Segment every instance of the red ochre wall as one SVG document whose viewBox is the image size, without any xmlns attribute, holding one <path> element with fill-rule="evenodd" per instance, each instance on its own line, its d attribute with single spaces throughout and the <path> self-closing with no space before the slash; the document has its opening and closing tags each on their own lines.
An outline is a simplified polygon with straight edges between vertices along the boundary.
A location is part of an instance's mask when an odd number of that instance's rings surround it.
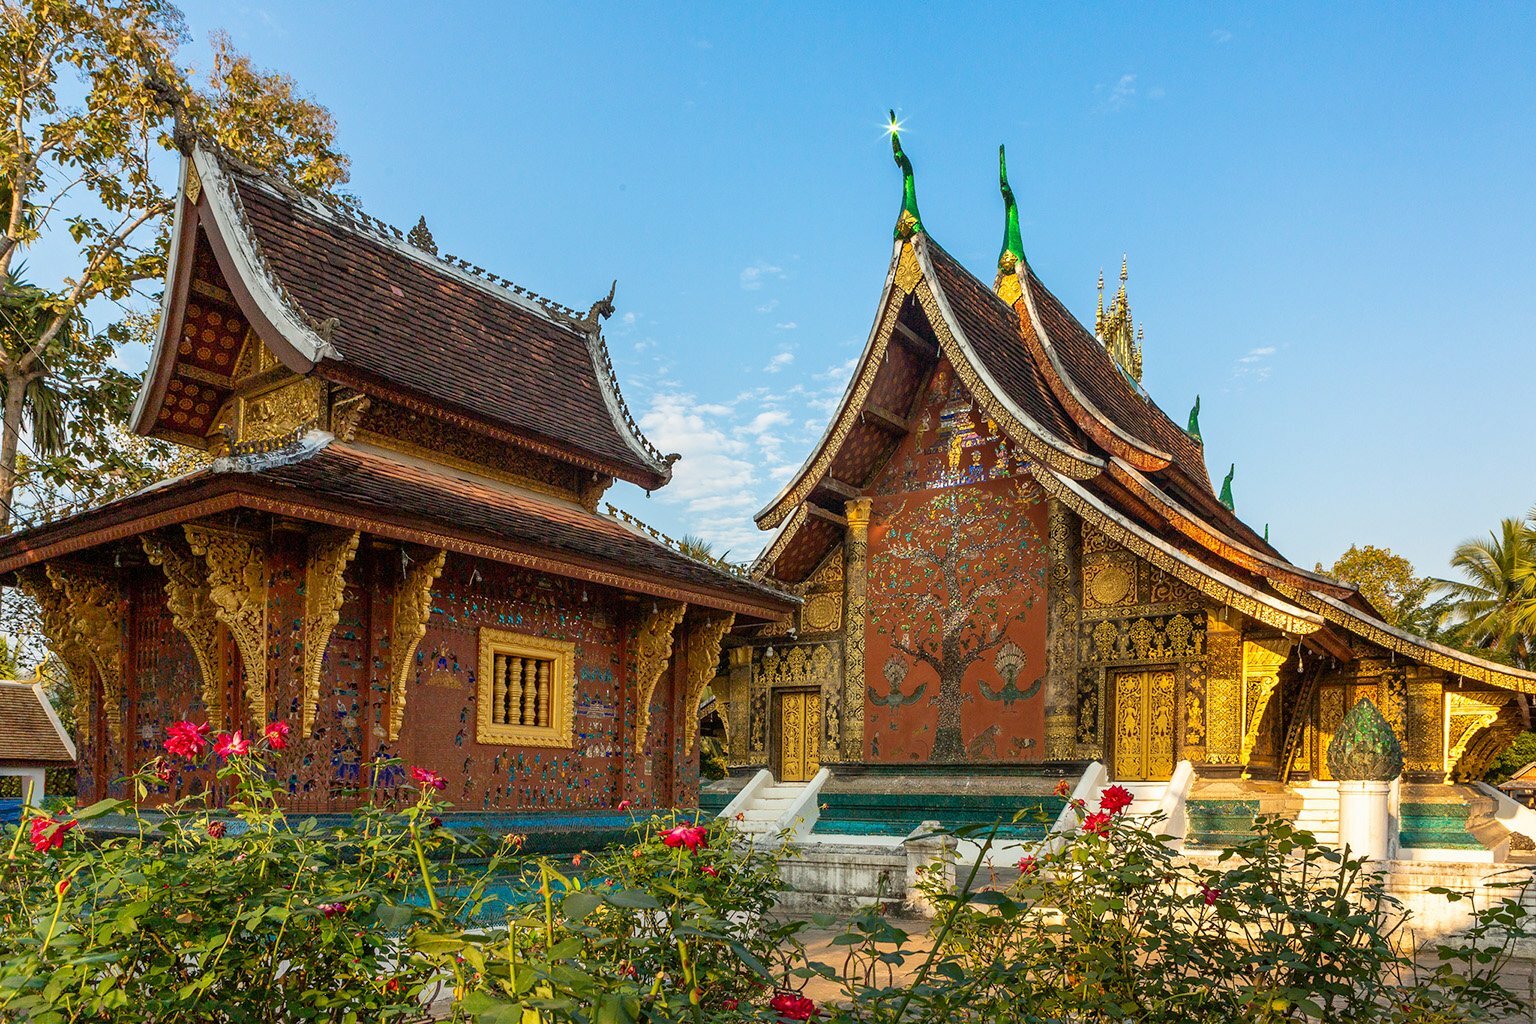
<svg viewBox="0 0 1536 1024">
<path fill-rule="evenodd" d="M 1043 493 L 961 385 L 946 361 L 932 375 L 913 420 L 915 425 L 875 483 L 869 539 L 868 614 L 866 634 L 866 759 L 873 763 L 1022 763 L 1044 759 L 1043 679 L 1046 668 L 1047 505 Z"/>
<path fill-rule="evenodd" d="M 304 632 L 304 540 L 300 534 L 277 532 L 268 549 L 268 719 L 289 721 L 291 747 L 276 757 L 275 772 L 289 808 L 313 811 L 346 810 L 358 801 L 345 791 L 361 787 L 384 799 L 399 796 L 406 769 L 378 767 L 375 760 L 393 758 L 440 772 L 449 782 L 445 796 L 465 812 L 610 809 L 626 798 L 641 808 L 685 802 L 697 787 L 697 757 L 680 756 L 682 732 L 673 696 L 684 685 L 681 671 L 670 666 L 654 690 L 648 742 L 641 756 L 626 755 L 624 737 L 633 732 L 636 715 L 634 636 L 642 602 L 603 588 L 451 555 L 434 588 L 430 624 L 407 670 L 404 724 L 397 741 L 387 739 L 393 590 L 403 572 L 399 548 L 362 545 L 349 569 L 340 617 L 324 656 L 319 710 L 309 736 L 300 736 Z M 182 719 L 206 721 L 200 671 L 190 646 L 169 615 L 158 569 L 145 569 L 128 582 L 124 744 L 100 743 L 99 729 L 81 753 L 79 796 L 92 800 L 103 790 L 127 797 L 122 775 L 161 753 L 167 725 Z M 575 734 L 572 748 L 488 746 L 475 742 L 476 680 L 481 626 L 561 639 L 575 643 Z M 183 769 L 150 796 L 156 802 L 214 785 L 210 772 Z M 238 672 L 238 654 L 226 634 L 220 652 L 228 679 Z"/>
</svg>

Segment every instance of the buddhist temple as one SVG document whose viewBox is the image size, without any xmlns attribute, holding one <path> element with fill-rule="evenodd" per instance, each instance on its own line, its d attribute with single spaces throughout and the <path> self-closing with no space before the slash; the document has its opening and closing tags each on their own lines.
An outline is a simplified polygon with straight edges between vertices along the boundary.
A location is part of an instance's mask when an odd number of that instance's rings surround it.
<svg viewBox="0 0 1536 1024">
<path fill-rule="evenodd" d="M 1133 327 L 1122 268 L 1120 289 L 1088 330 L 1033 271 L 1000 151 L 1003 244 L 989 283 L 959 264 L 924 227 L 911 164 L 893 124 L 891 138 L 904 197 L 869 338 L 823 437 L 756 521 L 772 537 L 757 565 L 758 579 L 802 598 L 788 623 L 737 621 L 714 692 L 722 699 L 734 777 L 704 797 L 773 826 L 825 834 L 904 835 L 922 820 L 954 822 L 1010 815 L 1026 795 L 1059 809 L 1051 784 L 1102 766 L 1104 782 L 1131 783 L 1140 806 L 1176 808 L 1215 842 L 1260 809 L 1288 814 L 1326 834 L 1338 815 L 1325 752 L 1345 712 L 1363 696 L 1377 704 L 1407 751 L 1400 820 L 1403 846 L 1495 848 L 1508 833 L 1487 825 L 1482 791 L 1454 783 L 1480 778 L 1490 758 L 1530 723 L 1536 676 L 1396 630 L 1353 588 L 1292 563 L 1234 512 L 1232 467 L 1218 493 L 1208 470 L 1196 407 L 1182 428 L 1142 389 L 1142 334 Z M 809 785 L 820 795 L 805 801 L 793 787 Z M 742 785 L 762 771 L 761 794 Z"/>
<path fill-rule="evenodd" d="M 185 718 L 251 734 L 280 719 L 293 729 L 276 771 L 293 809 L 337 812 L 394 790 L 411 764 L 440 772 L 459 811 L 536 812 L 693 805 L 697 777 L 695 706 L 716 670 L 722 637 L 733 625 L 780 619 L 799 602 L 770 583 L 696 556 L 600 502 L 615 479 L 652 489 L 667 485 L 674 460 L 645 439 L 623 401 L 601 332 L 615 293 L 578 312 L 454 257 L 440 257 L 424 221 L 408 236 L 349 207 L 324 204 L 209 149 L 185 157 L 158 339 L 134 414 L 133 430 L 203 451 L 204 465 L 130 497 L 0 539 L 0 576 L 38 601 L 49 643 L 76 683 L 80 799 L 125 794 L 121 779 L 160 753 L 166 725 Z M 188 768 L 152 795 L 164 800 L 213 783 Z"/>
</svg>

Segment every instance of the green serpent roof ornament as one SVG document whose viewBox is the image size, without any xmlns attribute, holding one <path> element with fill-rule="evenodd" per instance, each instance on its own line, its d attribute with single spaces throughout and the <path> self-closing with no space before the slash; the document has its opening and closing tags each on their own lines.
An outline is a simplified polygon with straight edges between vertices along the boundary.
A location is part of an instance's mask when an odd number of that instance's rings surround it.
<svg viewBox="0 0 1536 1024">
<path fill-rule="evenodd" d="M 1024 261 L 1024 254 L 1017 205 L 1007 177 L 1005 146 L 999 145 L 999 164 L 1000 190 L 1005 203 L 1005 233 L 998 261 L 999 273 L 1012 274 L 1017 266 Z"/>
<path fill-rule="evenodd" d="M 1201 404 L 1200 396 L 1197 394 L 1194 404 L 1189 415 L 1187 430 L 1186 432 L 1192 437 L 1199 440 L 1203 440 L 1199 424 L 1199 416 Z"/>
<path fill-rule="evenodd" d="M 924 230 L 918 209 L 915 191 L 915 183 L 912 165 L 902 149 L 899 137 L 901 126 L 895 115 L 894 110 L 890 110 L 887 131 L 891 138 L 894 160 L 903 172 L 903 204 L 894 233 L 896 238 L 903 239 L 911 237 L 914 233 Z"/>
<path fill-rule="evenodd" d="M 1230 511 L 1235 511 L 1235 505 L 1232 490 L 1232 485 L 1235 474 L 1235 463 L 1233 463 L 1223 482 L 1219 497 L 1220 503 Z"/>
</svg>

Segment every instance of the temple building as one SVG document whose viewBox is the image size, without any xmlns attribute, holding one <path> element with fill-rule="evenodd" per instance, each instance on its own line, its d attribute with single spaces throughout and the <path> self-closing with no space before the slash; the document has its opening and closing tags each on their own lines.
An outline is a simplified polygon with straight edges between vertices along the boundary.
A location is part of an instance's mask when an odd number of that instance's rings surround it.
<svg viewBox="0 0 1536 1024">
<path fill-rule="evenodd" d="M 615 479 L 653 490 L 668 483 L 673 462 L 641 434 L 621 397 L 601 332 L 614 293 L 580 313 L 453 257 L 439 257 L 424 222 L 407 236 L 352 209 L 324 204 L 201 147 L 185 158 L 158 339 L 134 414 L 133 430 L 205 451 L 205 465 L 127 498 L 0 539 L 0 578 L 37 599 L 49 644 L 76 682 L 80 798 L 125 794 L 121 779 L 160 753 L 166 725 L 185 718 L 252 734 L 281 719 L 293 730 L 276 768 L 291 808 L 339 812 L 400 786 L 406 763 L 441 772 L 459 810 L 505 812 L 691 806 L 697 786 L 696 709 L 732 625 L 781 619 L 798 601 L 726 565 L 702 560 L 600 502 Z M 211 784 L 203 772 L 187 769 L 154 794 L 159 799 Z"/>
<path fill-rule="evenodd" d="M 905 194 L 872 331 L 823 437 L 756 522 L 774 535 L 756 566 L 760 578 L 803 599 L 789 623 L 737 622 L 716 692 L 722 699 L 735 781 L 705 799 L 723 802 L 744 779 L 766 769 L 783 808 L 795 802 L 785 785 L 812 782 L 822 795 L 794 806 L 821 810 L 813 832 L 903 833 L 918 821 L 1012 812 L 1021 793 L 1049 794 L 1055 778 L 1080 776 L 1094 762 L 1157 802 L 1175 779 L 1195 827 L 1198 808 L 1229 818 L 1221 799 L 1290 813 L 1328 832 L 1328 744 L 1347 709 L 1363 696 L 1376 702 L 1406 748 L 1403 843 L 1479 846 L 1477 792 L 1450 783 L 1480 778 L 1490 758 L 1530 723 L 1536 676 L 1396 630 L 1352 587 L 1293 564 L 1233 512 L 1231 470 L 1218 493 L 1208 473 L 1196 410 L 1182 428 L 1143 391 L 1141 337 L 1133 325 L 1124 284 L 1088 331 L 1046 286 L 1026 259 L 1016 205 L 1002 166 L 1005 237 L 990 285 L 961 265 L 923 227 L 910 163 L 892 131 Z M 1415 827 L 1406 808 L 1433 805 Z"/>
</svg>

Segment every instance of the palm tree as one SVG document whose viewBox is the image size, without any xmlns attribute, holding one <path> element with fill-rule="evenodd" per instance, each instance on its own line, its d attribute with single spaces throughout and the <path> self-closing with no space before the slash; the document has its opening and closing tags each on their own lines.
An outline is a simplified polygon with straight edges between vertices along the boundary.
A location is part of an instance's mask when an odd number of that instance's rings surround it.
<svg viewBox="0 0 1536 1024">
<path fill-rule="evenodd" d="M 12 386 L 21 388 L 21 408 L 31 456 L 39 460 L 62 454 L 67 448 L 68 401 L 46 363 L 39 363 L 33 371 L 20 378 L 10 373 L 0 375 L 0 405 L 5 405 Z M 0 281 L 0 350 L 4 354 L 6 366 L 13 366 L 35 345 L 56 317 L 56 298 L 48 292 L 25 281 L 25 266 L 17 266 Z M 0 440 L 0 460 L 9 465 L 15 463 L 20 431 L 10 430 Z M 69 345 L 81 330 L 89 330 L 77 314 L 68 318 L 56 338 L 61 344 Z M 9 525 L 11 504 L 16 500 L 13 493 L 0 495 L 8 507 L 0 511 L 0 524 Z M 20 483 L 19 474 L 12 483 Z"/>
<path fill-rule="evenodd" d="M 1439 581 L 1439 590 L 1451 599 L 1452 635 L 1465 646 L 1479 649 L 1523 667 L 1536 660 L 1536 520 L 1506 517 L 1488 538 L 1470 540 L 1457 547 L 1450 564 L 1462 574 L 1464 581 Z"/>
</svg>

